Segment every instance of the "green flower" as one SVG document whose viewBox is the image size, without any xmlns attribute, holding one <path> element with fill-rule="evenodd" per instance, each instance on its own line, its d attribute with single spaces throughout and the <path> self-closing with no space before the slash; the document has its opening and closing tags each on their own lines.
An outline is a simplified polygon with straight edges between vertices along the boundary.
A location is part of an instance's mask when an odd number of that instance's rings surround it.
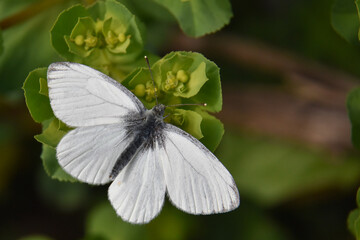
<svg viewBox="0 0 360 240">
<path fill-rule="evenodd" d="M 177 109 L 167 108 L 165 112 L 165 116 L 169 116 L 165 118 L 165 122 L 171 123 L 172 124 L 192 134 L 195 138 L 200 139 L 204 137 L 202 133 L 201 128 L 202 116 L 196 112 L 194 111 L 181 109 Z"/>
<path fill-rule="evenodd" d="M 51 31 L 51 37 L 54 48 L 64 57 L 69 61 L 83 63 L 99 70 L 107 74 L 120 81 L 131 71 L 138 66 L 138 60 L 143 57 L 143 38 L 140 29 L 142 29 L 141 25 L 132 13 L 129 12 L 123 5 L 116 1 L 112 0 L 100 1 L 88 8 L 78 5 L 70 8 L 61 13 L 58 18 Z"/>
<path fill-rule="evenodd" d="M 222 103 L 219 70 L 217 66 L 202 55 L 198 53 L 188 52 L 172 52 L 153 64 L 152 69 L 155 87 L 148 68 L 139 68 L 129 75 L 122 83 L 133 92 L 144 104 L 149 109 L 156 105 L 156 96 L 159 102 L 168 106 L 182 104 L 199 104 L 190 106 L 183 105 L 176 108 L 170 107 L 166 109 L 165 116 L 165 121 L 181 128 L 203 142 L 209 149 L 215 150 L 221 139 L 224 132 L 221 122 L 214 117 L 208 114 L 207 111 L 213 112 L 221 110 Z M 206 107 L 201 103 L 207 103 Z"/>
<path fill-rule="evenodd" d="M 118 21 L 111 18 L 108 18 L 104 23 L 103 32 L 104 37 L 105 35 L 106 46 L 107 50 L 112 53 L 117 54 L 122 53 L 126 53 L 127 49 L 129 46 L 131 42 L 131 34 L 127 34 L 127 30 L 125 26 Z"/>
</svg>

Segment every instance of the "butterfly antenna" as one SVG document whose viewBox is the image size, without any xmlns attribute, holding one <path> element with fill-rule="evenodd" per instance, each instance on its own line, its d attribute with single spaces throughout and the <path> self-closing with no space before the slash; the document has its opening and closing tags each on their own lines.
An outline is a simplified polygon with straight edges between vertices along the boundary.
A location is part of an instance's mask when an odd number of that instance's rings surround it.
<svg viewBox="0 0 360 240">
<path fill-rule="evenodd" d="M 156 101 L 156 105 L 158 105 L 157 90 L 153 76 L 150 65 L 149 61 L 147 56 L 144 56 L 145 59 L 149 70 L 153 85 L 154 89 L 154 93 Z"/>
</svg>

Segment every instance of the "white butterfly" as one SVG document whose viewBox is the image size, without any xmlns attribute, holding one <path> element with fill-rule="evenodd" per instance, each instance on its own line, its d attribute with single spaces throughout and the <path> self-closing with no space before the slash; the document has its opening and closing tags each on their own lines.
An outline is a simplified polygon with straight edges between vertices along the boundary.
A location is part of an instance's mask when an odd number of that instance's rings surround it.
<svg viewBox="0 0 360 240">
<path fill-rule="evenodd" d="M 119 83 L 100 72 L 81 64 L 66 62 L 58 62 L 50 65 L 47 72 L 50 103 L 56 117 L 75 129 L 67 133 L 61 140 L 57 147 L 57 156 L 59 163 L 66 172 L 80 181 L 95 185 L 108 183 L 112 181 L 108 191 L 108 197 L 117 214 L 124 220 L 132 223 L 141 224 L 149 222 L 159 214 L 164 203 L 165 191 L 176 207 L 188 213 L 195 214 L 209 214 L 226 212 L 237 208 L 240 202 L 239 194 L 235 183 L 231 175 L 213 154 L 201 143 L 189 134 L 174 126 L 163 122 L 164 105 L 160 104 L 148 111 L 137 97 Z"/>
</svg>

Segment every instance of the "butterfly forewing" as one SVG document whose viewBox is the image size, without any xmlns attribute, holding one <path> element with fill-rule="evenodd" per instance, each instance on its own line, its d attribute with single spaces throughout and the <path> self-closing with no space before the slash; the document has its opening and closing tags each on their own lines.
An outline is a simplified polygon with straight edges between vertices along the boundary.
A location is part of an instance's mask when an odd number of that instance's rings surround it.
<svg viewBox="0 0 360 240">
<path fill-rule="evenodd" d="M 48 69 L 48 82 L 50 103 L 56 117 L 63 121 L 68 125 L 73 127 L 88 126 L 117 123 L 121 122 L 123 118 L 132 113 L 140 113 L 145 111 L 143 104 L 126 88 L 114 80 L 102 73 L 84 65 L 66 62 L 52 63 Z"/>
<path fill-rule="evenodd" d="M 136 119 L 140 119 L 145 110 L 143 104 L 128 90 L 123 86 L 114 80 L 98 71 L 81 64 L 66 62 L 52 63 L 48 69 L 48 82 L 50 102 L 55 115 L 69 126 L 78 127 L 64 136 L 57 147 L 57 157 L 63 169 L 78 180 L 92 184 L 103 184 L 110 181 L 110 173 L 117 159 L 133 139 L 134 135 L 131 126 Z"/>
</svg>

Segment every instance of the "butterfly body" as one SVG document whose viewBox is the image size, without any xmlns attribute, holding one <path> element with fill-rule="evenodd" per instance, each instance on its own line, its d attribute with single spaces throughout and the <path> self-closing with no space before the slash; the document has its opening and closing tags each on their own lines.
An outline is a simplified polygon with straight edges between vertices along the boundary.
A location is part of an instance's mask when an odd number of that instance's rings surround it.
<svg viewBox="0 0 360 240">
<path fill-rule="evenodd" d="M 56 148 L 56 154 L 59 164 L 68 174 L 82 182 L 95 185 L 111 183 L 108 190 L 108 197 L 117 214 L 124 220 L 131 223 L 142 224 L 149 222 L 159 214 L 162 208 L 166 192 L 173 205 L 187 213 L 196 214 L 210 214 L 228 212 L 238 207 L 240 203 L 240 198 L 234 179 L 213 153 L 208 150 L 205 146 L 191 135 L 176 127 L 163 121 L 165 106 L 160 103 L 148 111 L 139 99 L 121 84 L 102 73 L 82 64 L 66 62 L 57 62 L 49 66 L 47 75 L 50 103 L 56 117 L 74 129 L 70 131 L 61 139 Z"/>
<path fill-rule="evenodd" d="M 158 104 L 151 109 L 144 112 L 139 113 L 135 113 L 127 119 L 128 131 L 135 136 L 131 143 L 127 147 L 121 154 L 117 160 L 112 170 L 109 178 L 113 180 L 118 174 L 129 162 L 134 156 L 139 149 L 144 148 L 146 149 L 154 147 L 154 142 L 159 141 L 162 137 L 162 131 L 165 125 L 163 121 L 163 116 L 165 108 L 164 104 Z"/>
</svg>

